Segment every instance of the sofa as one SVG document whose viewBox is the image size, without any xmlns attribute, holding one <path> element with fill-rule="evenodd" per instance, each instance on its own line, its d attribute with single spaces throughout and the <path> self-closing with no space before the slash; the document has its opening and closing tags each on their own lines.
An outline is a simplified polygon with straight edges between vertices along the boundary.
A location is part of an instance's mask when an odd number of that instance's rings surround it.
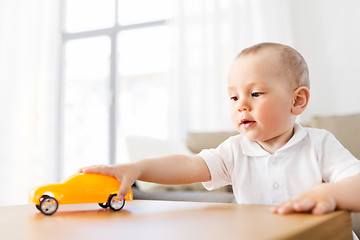
<svg viewBox="0 0 360 240">
<path fill-rule="evenodd" d="M 127 148 L 130 160 L 133 161 L 145 158 L 173 154 L 195 154 L 206 148 L 214 148 L 229 137 L 238 133 L 236 132 L 210 132 L 202 133 L 198 132 L 196 133 L 188 133 L 187 139 L 185 143 L 164 141 L 141 137 L 129 137 L 127 140 Z M 219 202 L 228 203 L 234 203 L 236 202 L 230 186 L 227 186 L 210 192 L 205 190 L 201 183 L 185 185 L 162 185 L 137 181 L 133 187 L 134 197 L 136 199 L 168 200 L 179 201 Z M 307 127 L 312 127 L 325 129 L 333 133 L 337 138 L 356 158 L 360 159 L 360 114 L 352 114 L 354 115 L 330 116 L 314 116 L 309 123 L 301 124 Z M 360 237 L 360 213 L 352 213 L 353 230 Z"/>
</svg>

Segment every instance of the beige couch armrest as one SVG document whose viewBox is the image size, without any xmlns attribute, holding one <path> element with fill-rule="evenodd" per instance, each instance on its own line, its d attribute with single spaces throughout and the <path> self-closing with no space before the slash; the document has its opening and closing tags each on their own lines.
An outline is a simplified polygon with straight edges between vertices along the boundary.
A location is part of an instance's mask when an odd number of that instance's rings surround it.
<svg viewBox="0 0 360 240">
<path fill-rule="evenodd" d="M 334 134 L 337 139 L 357 158 L 360 159 L 360 114 L 352 114 L 354 115 L 332 116 L 321 116 L 313 117 L 311 121 L 311 127 L 325 129 L 329 131 Z"/>
</svg>

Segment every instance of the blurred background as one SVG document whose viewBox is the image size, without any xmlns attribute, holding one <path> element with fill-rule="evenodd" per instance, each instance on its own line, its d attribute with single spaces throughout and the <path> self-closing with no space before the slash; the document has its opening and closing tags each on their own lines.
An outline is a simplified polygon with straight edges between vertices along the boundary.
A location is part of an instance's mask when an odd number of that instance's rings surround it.
<svg viewBox="0 0 360 240">
<path fill-rule="evenodd" d="M 80 167 L 95 164 L 111 164 L 127 162 L 126 139 L 130 136 L 141 136 L 168 141 L 184 141 L 188 132 L 233 131 L 229 117 L 226 84 L 227 72 L 235 56 L 244 48 L 259 42 L 269 41 L 287 44 L 298 50 L 306 59 L 309 67 L 311 80 L 311 98 L 309 107 L 297 121 L 305 123 L 314 115 L 340 115 L 360 112 L 360 82 L 359 78 L 360 32 L 358 25 L 360 21 L 360 1 L 353 0 L 143 0 L 0 0 L 0 205 L 26 204 L 28 191 L 36 185 L 58 181 L 76 172 Z"/>
</svg>

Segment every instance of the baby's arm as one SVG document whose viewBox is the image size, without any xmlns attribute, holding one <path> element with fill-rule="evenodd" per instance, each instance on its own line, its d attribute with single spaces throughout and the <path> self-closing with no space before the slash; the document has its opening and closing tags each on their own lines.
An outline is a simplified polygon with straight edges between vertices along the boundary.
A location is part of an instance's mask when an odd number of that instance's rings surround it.
<svg viewBox="0 0 360 240">
<path fill-rule="evenodd" d="M 129 190 L 133 183 L 137 180 L 165 184 L 185 184 L 197 182 L 203 182 L 211 180 L 210 172 L 204 160 L 199 156 L 175 155 L 168 156 L 157 158 L 147 159 L 128 164 L 124 164 L 112 166 L 92 166 L 83 168 L 78 171 L 88 173 L 96 173 L 113 176 L 117 178 L 122 183 L 118 193 L 119 198 L 123 199 L 123 198 Z"/>
<path fill-rule="evenodd" d="M 355 175 L 357 176 L 348 177 L 340 181 L 332 183 L 325 183 L 317 186 L 299 195 L 293 199 L 288 200 L 272 208 L 273 213 L 285 214 L 295 212 L 311 212 L 314 214 L 323 214 L 339 209 L 348 210 L 354 212 L 360 212 L 360 201 L 358 200 L 360 197 L 360 175 Z"/>
</svg>

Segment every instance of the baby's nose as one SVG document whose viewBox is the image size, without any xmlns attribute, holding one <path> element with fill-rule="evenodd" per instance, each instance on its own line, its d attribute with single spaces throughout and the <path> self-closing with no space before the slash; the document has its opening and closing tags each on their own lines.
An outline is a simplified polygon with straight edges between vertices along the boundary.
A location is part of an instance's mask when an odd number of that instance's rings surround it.
<svg viewBox="0 0 360 240">
<path fill-rule="evenodd" d="M 239 112 L 246 111 L 250 111 L 251 109 L 249 105 L 247 104 L 239 104 L 238 109 Z"/>
</svg>

